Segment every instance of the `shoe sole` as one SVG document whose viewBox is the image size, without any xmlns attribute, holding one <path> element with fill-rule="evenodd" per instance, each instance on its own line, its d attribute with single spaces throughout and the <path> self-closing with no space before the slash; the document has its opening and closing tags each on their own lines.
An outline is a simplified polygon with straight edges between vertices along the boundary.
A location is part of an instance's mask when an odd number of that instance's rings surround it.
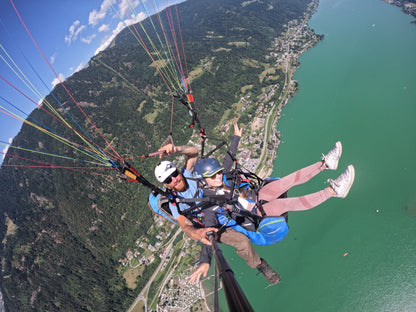
<svg viewBox="0 0 416 312">
<path fill-rule="evenodd" d="M 351 182 L 349 185 L 349 186 L 346 190 L 346 191 L 343 196 L 340 196 L 340 198 L 345 198 L 348 194 L 351 188 L 355 178 L 355 170 L 353 166 L 354 165 L 350 165 L 347 167 L 347 171 L 349 169 L 351 172 L 351 177 L 352 175 Z"/>
<path fill-rule="evenodd" d="M 332 170 L 337 170 L 339 162 L 340 157 L 341 159 L 342 151 L 342 145 L 340 141 L 337 141 L 335 144 L 333 149 L 335 149 L 338 145 L 339 149 L 339 155 L 338 159 L 334 168 L 331 168 L 327 167 L 327 169 Z"/>
<path fill-rule="evenodd" d="M 340 157 L 341 159 L 342 151 L 342 145 L 340 141 L 337 141 L 335 145 L 335 146 L 339 146 L 339 155 L 335 168 L 331 170 L 337 170 L 339 162 Z"/>
</svg>

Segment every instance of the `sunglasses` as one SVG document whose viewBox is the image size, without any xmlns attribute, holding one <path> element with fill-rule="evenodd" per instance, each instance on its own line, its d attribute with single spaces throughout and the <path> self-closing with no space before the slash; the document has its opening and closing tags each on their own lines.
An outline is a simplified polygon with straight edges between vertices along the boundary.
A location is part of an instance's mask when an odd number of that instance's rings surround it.
<svg viewBox="0 0 416 312">
<path fill-rule="evenodd" d="M 172 178 L 176 178 L 179 174 L 178 170 L 176 170 L 162 182 L 165 184 L 170 184 L 172 182 Z"/>
<path fill-rule="evenodd" d="M 219 170 L 221 171 L 215 173 L 212 175 L 208 177 L 205 178 L 211 178 L 212 179 L 216 178 L 217 175 L 222 175 L 223 174 L 223 170 Z"/>
</svg>

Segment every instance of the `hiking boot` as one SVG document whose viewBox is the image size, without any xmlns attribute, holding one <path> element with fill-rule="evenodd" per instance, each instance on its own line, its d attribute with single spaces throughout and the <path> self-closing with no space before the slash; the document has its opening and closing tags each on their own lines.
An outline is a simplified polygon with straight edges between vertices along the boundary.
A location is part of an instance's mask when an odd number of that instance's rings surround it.
<svg viewBox="0 0 416 312">
<path fill-rule="evenodd" d="M 328 169 L 332 170 L 336 170 L 338 166 L 338 163 L 342 153 L 342 146 L 340 141 L 339 141 L 337 142 L 336 142 L 332 150 L 327 153 L 326 155 L 322 155 L 322 160 Z"/>
<path fill-rule="evenodd" d="M 261 259 L 261 263 L 257 266 L 258 271 L 263 274 L 267 281 L 272 284 L 278 284 L 280 281 L 280 277 L 269 265 L 264 259 Z"/>
<path fill-rule="evenodd" d="M 335 197 L 344 198 L 346 197 L 353 183 L 355 175 L 355 171 L 353 166 L 349 165 L 343 174 L 341 174 L 336 180 L 328 179 L 328 181 L 331 185 L 332 188 L 336 193 Z"/>
</svg>

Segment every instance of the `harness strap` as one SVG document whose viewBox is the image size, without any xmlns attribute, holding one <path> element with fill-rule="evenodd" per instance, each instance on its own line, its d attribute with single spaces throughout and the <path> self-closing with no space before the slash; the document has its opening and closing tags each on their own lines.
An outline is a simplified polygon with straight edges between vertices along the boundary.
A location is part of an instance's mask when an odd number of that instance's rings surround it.
<svg viewBox="0 0 416 312">
<path fill-rule="evenodd" d="M 229 200 L 223 195 L 210 195 L 210 196 L 199 198 L 185 199 L 187 198 L 177 198 L 177 203 L 183 202 L 183 203 L 199 201 L 199 203 L 185 210 L 180 212 L 180 213 L 188 218 L 190 217 L 189 214 L 193 211 L 197 210 L 201 213 L 203 213 L 203 210 L 214 206 L 218 206 L 224 209 L 223 211 L 218 211 L 215 213 L 225 215 L 229 219 L 233 219 L 236 223 L 240 225 L 248 220 L 248 221 L 252 223 L 256 231 L 260 223 L 265 214 L 261 216 L 246 210 L 238 207 L 238 202 L 234 200 Z M 221 228 L 225 228 L 224 224 Z M 247 228 L 248 230 L 253 231 L 253 229 L 251 230 Z"/>
<path fill-rule="evenodd" d="M 262 200 L 258 200 L 256 204 L 254 209 L 258 209 L 260 212 L 262 216 L 262 217 L 266 217 L 267 215 L 264 210 L 263 208 L 263 204 L 267 203 L 269 201 Z"/>
<path fill-rule="evenodd" d="M 194 210 L 197 209 L 201 210 L 206 209 L 213 206 L 213 205 L 224 206 L 233 206 L 234 202 L 230 202 L 230 201 L 225 199 L 223 195 L 210 195 L 212 196 L 197 198 L 177 198 L 177 202 L 180 203 L 191 203 L 198 202 L 200 203 L 196 204 L 189 208 L 183 211 L 181 211 L 181 214 L 185 215 Z"/>
</svg>

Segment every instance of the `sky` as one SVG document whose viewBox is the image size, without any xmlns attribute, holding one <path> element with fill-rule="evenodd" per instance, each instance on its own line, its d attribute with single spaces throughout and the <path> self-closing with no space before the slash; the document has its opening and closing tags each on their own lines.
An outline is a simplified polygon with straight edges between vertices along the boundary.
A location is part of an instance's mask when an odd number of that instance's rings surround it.
<svg viewBox="0 0 416 312">
<path fill-rule="evenodd" d="M 7 144 L 15 137 L 22 126 L 22 122 L 4 113 L 6 109 L 25 118 L 52 89 L 56 84 L 83 68 L 92 57 L 107 47 L 114 37 L 127 25 L 144 19 L 147 14 L 151 14 L 153 6 L 146 0 L 64 0 L 60 1 L 52 0 L 33 1 L 29 0 L 1 0 L 0 5 L 0 151 L 0 164 L 3 159 L 7 150 Z M 151 0 L 158 10 L 168 5 L 182 2 L 185 0 Z M 13 71 L 10 67 L 21 77 L 26 77 L 28 82 L 24 83 Z M 125 11 L 129 12 L 130 18 L 126 16 Z M 36 43 L 31 39 L 28 30 Z"/>
</svg>

